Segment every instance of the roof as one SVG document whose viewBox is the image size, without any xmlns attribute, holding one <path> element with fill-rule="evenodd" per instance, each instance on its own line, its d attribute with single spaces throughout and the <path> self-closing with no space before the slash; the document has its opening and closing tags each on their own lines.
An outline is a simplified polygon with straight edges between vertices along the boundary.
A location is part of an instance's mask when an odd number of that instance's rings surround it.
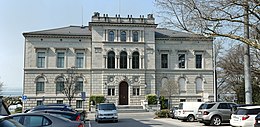
<svg viewBox="0 0 260 127">
<path fill-rule="evenodd" d="M 23 33 L 24 36 L 29 35 L 56 35 L 71 36 L 86 36 L 91 35 L 91 31 L 90 31 L 88 26 L 67 26 L 69 27 L 64 27 L 52 29 L 39 31 L 29 32 Z"/>
<path fill-rule="evenodd" d="M 155 38 L 162 38 L 160 39 L 167 38 L 184 38 L 199 37 L 206 37 L 201 35 L 196 34 L 192 34 L 184 32 L 177 31 L 173 30 L 170 30 L 166 28 L 157 28 L 155 31 Z"/>
<path fill-rule="evenodd" d="M 23 33 L 24 36 L 33 35 L 51 35 L 68 36 L 91 36 L 92 33 L 91 32 L 89 29 L 89 26 L 67 26 L 69 27 L 64 27 L 52 29 L 37 31 L 31 32 L 27 32 Z M 161 39 L 178 38 L 195 38 L 193 37 L 200 38 L 206 38 L 205 36 L 193 34 L 177 31 L 171 30 L 164 28 L 156 28 L 155 31 L 155 38 L 157 39 Z"/>
</svg>

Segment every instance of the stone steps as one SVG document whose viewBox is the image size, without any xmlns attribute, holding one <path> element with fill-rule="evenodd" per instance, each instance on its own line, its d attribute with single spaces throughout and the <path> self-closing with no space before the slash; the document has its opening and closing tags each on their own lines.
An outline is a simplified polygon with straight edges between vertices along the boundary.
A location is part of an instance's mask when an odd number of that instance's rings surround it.
<svg viewBox="0 0 260 127">
<path fill-rule="evenodd" d="M 143 110 L 143 106 L 137 105 L 118 105 L 117 108 L 119 113 L 132 113 L 143 112 L 147 112 L 144 108 Z"/>
</svg>

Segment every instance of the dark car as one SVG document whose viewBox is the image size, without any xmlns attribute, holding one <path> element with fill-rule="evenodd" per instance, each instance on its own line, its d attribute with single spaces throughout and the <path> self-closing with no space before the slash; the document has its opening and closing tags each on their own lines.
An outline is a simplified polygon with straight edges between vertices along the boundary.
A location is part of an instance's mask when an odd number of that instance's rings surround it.
<svg viewBox="0 0 260 127">
<path fill-rule="evenodd" d="M 255 120 L 254 127 L 260 127 L 260 114 L 259 112 L 255 118 Z"/>
<path fill-rule="evenodd" d="M 32 111 L 35 113 L 47 113 L 56 115 L 69 119 L 73 121 L 81 121 L 81 113 L 75 112 L 66 111 L 54 110 L 40 110 L 36 111 Z"/>
<path fill-rule="evenodd" d="M 84 127 L 84 124 L 82 122 L 78 121 L 72 121 L 68 119 L 55 115 L 47 113 L 22 113 L 18 114 L 14 114 L 7 117 L 13 119 L 17 121 L 21 124 L 27 127 Z"/>
<path fill-rule="evenodd" d="M 169 114 L 172 119 L 175 119 L 176 118 L 175 114 L 177 113 L 175 113 L 178 109 L 178 107 L 173 107 L 172 109 L 171 107 L 170 113 L 171 114 Z"/>
<path fill-rule="evenodd" d="M 8 117 L 3 117 L 5 118 L 0 118 L 0 127 L 24 127 L 24 126 L 15 120 L 12 119 Z"/>
<path fill-rule="evenodd" d="M 37 106 L 29 111 L 27 112 L 30 112 L 42 110 L 56 110 L 65 111 L 76 112 L 74 109 L 69 106 L 65 105 L 39 105 L 41 106 Z"/>
</svg>

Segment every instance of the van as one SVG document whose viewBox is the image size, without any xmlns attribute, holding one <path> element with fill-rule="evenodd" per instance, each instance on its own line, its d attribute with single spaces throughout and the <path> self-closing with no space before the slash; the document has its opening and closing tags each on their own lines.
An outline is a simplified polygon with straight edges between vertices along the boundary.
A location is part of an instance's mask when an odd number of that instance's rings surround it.
<svg viewBox="0 0 260 127">
<path fill-rule="evenodd" d="M 203 102 L 181 102 L 179 105 L 177 112 L 177 119 L 185 121 L 194 121 L 198 118 L 197 117 L 196 115 L 200 106 Z"/>
</svg>

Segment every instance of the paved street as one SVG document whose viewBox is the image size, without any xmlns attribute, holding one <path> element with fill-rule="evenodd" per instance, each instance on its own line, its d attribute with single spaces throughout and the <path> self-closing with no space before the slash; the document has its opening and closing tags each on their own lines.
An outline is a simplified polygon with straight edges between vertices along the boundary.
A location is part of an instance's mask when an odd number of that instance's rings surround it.
<svg viewBox="0 0 260 127">
<path fill-rule="evenodd" d="M 146 112 L 144 113 L 119 113 L 119 121 L 118 123 L 108 122 L 104 122 L 98 123 L 94 121 L 94 113 L 89 114 L 88 117 L 90 121 L 87 121 L 86 123 L 86 127 L 208 127 L 198 122 L 181 122 L 181 121 L 176 119 L 166 118 L 154 119 L 154 113 L 150 112 Z M 230 127 L 230 125 L 224 125 L 222 126 L 218 126 L 221 127 Z"/>
</svg>

